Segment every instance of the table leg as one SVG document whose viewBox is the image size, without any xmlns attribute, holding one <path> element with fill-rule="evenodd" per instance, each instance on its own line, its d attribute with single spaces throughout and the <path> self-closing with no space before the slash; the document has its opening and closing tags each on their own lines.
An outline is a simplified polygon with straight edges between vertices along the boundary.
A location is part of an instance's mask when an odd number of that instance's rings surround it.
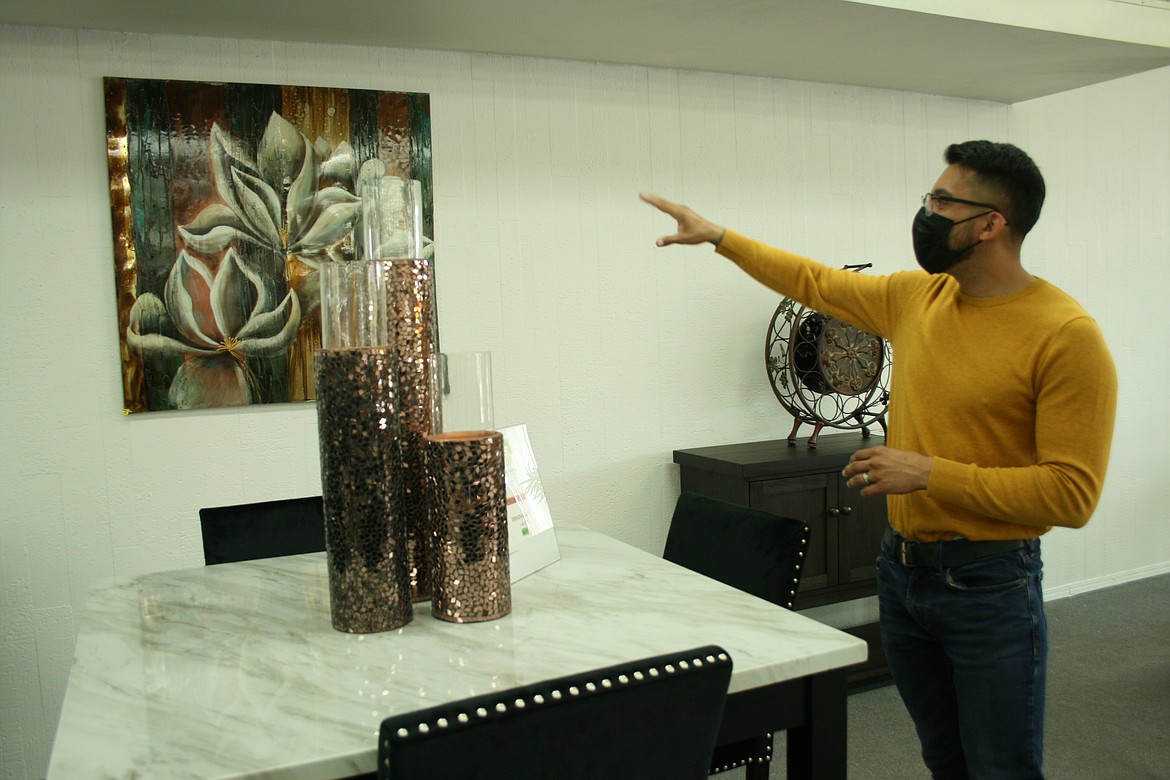
<svg viewBox="0 0 1170 780">
<path fill-rule="evenodd" d="M 807 678 L 806 714 L 803 724 L 787 730 L 787 769 L 789 778 L 813 780 L 845 780 L 847 771 L 847 694 L 846 675 L 843 670 L 832 670 Z"/>
</svg>

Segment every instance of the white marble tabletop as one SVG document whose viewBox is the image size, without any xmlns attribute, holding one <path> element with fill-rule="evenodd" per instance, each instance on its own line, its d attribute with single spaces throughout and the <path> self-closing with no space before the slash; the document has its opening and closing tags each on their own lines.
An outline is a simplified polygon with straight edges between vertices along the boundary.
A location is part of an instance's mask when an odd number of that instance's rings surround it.
<svg viewBox="0 0 1170 780">
<path fill-rule="evenodd" d="M 330 626 L 326 565 L 323 553 L 173 571 L 99 584 L 88 598 L 50 764 L 48 780 L 103 778 L 259 778 L 274 780 L 329 778 L 374 771 L 379 726 L 391 714 L 630 660 L 708 644 L 724 646 L 734 660 L 731 693 L 862 662 L 867 652 L 862 640 L 723 585 L 591 530 L 557 527 L 562 560 L 513 585 L 513 614 L 493 622 L 457 625 L 431 618 L 428 603 L 416 604 L 413 622 L 396 631 L 366 635 L 341 634 Z"/>
</svg>

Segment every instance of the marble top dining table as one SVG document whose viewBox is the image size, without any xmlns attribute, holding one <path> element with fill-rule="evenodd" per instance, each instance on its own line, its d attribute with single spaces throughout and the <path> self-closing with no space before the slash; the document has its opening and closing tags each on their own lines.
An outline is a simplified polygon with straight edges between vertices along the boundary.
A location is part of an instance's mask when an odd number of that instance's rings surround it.
<svg viewBox="0 0 1170 780">
<path fill-rule="evenodd" d="M 865 660 L 865 641 L 724 585 L 592 530 L 557 526 L 562 559 L 513 585 L 513 613 L 496 621 L 455 625 L 431 617 L 428 603 L 415 604 L 413 621 L 394 631 L 358 636 L 331 628 L 325 553 L 318 553 L 163 572 L 97 584 L 88 595 L 50 763 L 48 780 L 99 778 L 262 778 L 289 780 L 345 777 L 375 770 L 379 724 L 390 715 L 603 666 L 708 644 L 722 645 L 734 659 L 730 695 L 842 668 Z"/>
</svg>

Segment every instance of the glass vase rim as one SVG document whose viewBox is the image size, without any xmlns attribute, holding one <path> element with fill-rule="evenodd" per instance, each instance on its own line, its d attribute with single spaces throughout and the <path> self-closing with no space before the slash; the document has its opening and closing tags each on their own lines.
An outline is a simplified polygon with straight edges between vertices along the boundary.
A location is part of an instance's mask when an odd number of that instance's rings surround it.
<svg viewBox="0 0 1170 780">
<path fill-rule="evenodd" d="M 434 442 L 469 442 L 490 440 L 498 437 L 502 438 L 502 433 L 495 430 L 490 430 L 482 429 L 480 430 L 448 431 L 438 433 L 426 434 L 424 439 Z"/>
<path fill-rule="evenodd" d="M 392 345 L 356 345 L 352 346 L 324 346 L 320 347 L 315 351 L 319 354 L 333 354 L 356 353 L 381 354 L 394 355 L 397 351 L 396 347 Z"/>
</svg>

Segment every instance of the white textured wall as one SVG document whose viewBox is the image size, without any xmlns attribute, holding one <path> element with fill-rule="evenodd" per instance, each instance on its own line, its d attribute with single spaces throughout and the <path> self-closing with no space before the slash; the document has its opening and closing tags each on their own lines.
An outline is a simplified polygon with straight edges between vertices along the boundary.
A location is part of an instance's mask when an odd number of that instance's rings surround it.
<svg viewBox="0 0 1170 780">
<path fill-rule="evenodd" d="M 1122 404 L 1110 481 L 1099 515 L 1084 532 L 1056 531 L 1048 540 L 1049 589 L 1062 593 L 1170 569 L 1170 529 L 1158 513 L 1170 460 L 1161 401 L 1169 384 L 1167 337 L 1170 69 L 1012 107 L 901 93 L 687 72 L 429 52 L 0 27 L 0 261 L 1 277 L 0 470 L 0 778 L 22 780 L 44 774 L 87 588 L 97 578 L 200 565 L 199 507 L 319 493 L 314 407 L 305 405 L 208 412 L 122 415 L 101 88 L 102 75 L 320 85 L 429 92 L 432 103 L 439 302 L 445 349 L 491 349 L 496 363 L 497 423 L 527 422 L 557 522 L 582 522 L 657 554 L 678 488 L 672 449 L 784 436 L 790 423 L 770 394 L 762 368 L 763 333 L 777 299 L 705 248 L 655 250 L 652 240 L 671 226 L 635 199 L 640 190 L 656 190 L 752 234 L 834 262 L 872 260 L 882 272 L 910 266 L 909 225 L 919 195 L 933 184 L 946 143 L 978 136 L 1012 140 L 1029 149 L 1047 174 L 1052 195 L 1027 251 L 1032 268 L 1080 298 L 1099 319 L 1119 363 Z"/>
</svg>

